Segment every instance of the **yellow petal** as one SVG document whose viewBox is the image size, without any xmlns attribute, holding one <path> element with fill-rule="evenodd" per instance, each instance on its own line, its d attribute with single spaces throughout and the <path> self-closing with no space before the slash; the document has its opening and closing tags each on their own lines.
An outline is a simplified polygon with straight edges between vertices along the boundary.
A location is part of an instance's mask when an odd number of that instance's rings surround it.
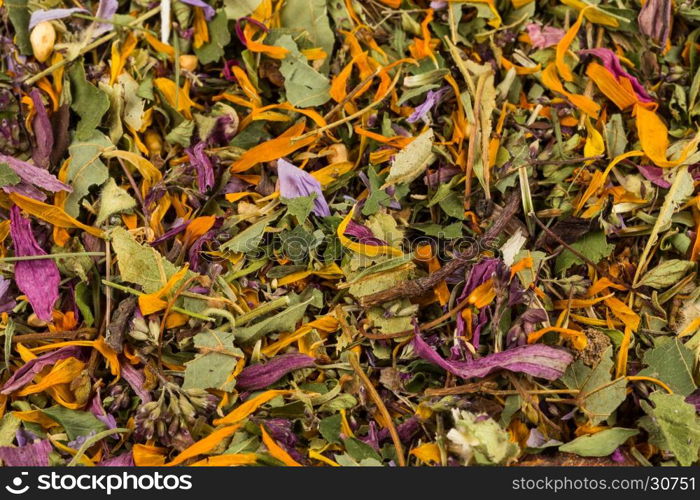
<svg viewBox="0 0 700 500">
<path fill-rule="evenodd" d="M 684 162 L 690 154 L 694 152 L 700 140 L 700 132 L 697 133 L 695 137 L 683 150 L 677 160 L 667 160 L 666 153 L 669 144 L 668 139 L 668 129 L 656 113 L 638 104 L 634 107 L 636 118 L 637 130 L 642 149 L 647 157 L 659 167 L 672 167 L 677 166 Z"/>
<path fill-rule="evenodd" d="M 411 450 L 410 454 L 413 455 L 422 461 L 426 463 L 439 464 L 441 461 L 440 450 L 437 444 L 433 443 L 426 443 Z"/>
<path fill-rule="evenodd" d="M 231 425 L 219 429 L 210 434 L 206 437 L 196 442 L 180 453 L 171 461 L 163 465 L 172 466 L 180 464 L 185 461 L 196 456 L 207 453 L 217 446 L 221 441 L 234 434 L 241 425 Z"/>
<path fill-rule="evenodd" d="M 353 207 L 348 213 L 338 227 L 337 234 L 341 244 L 352 251 L 368 257 L 377 257 L 383 255 L 389 255 L 400 256 L 404 254 L 399 249 L 385 245 L 374 246 L 355 242 L 345 236 L 345 232 L 352 218 L 355 208 Z"/>
<path fill-rule="evenodd" d="M 214 425 L 229 424 L 235 424 L 239 423 L 245 419 L 255 411 L 263 404 L 280 395 L 284 395 L 291 394 L 292 391 L 284 390 L 268 390 L 246 401 L 239 406 L 227 415 L 222 418 L 214 420 Z"/>
<path fill-rule="evenodd" d="M 283 463 L 288 466 L 301 467 L 301 465 L 290 456 L 288 452 L 278 445 L 269 435 L 265 429 L 264 425 L 260 425 L 263 442 L 267 448 L 269 454 Z"/>
</svg>

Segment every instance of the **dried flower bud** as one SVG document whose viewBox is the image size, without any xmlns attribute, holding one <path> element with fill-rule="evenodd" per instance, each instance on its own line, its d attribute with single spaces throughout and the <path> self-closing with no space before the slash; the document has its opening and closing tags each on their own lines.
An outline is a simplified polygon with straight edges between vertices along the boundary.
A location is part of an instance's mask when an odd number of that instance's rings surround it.
<svg viewBox="0 0 700 500">
<path fill-rule="evenodd" d="M 44 21 L 35 26 L 30 35 L 30 41 L 35 58 L 40 62 L 46 62 L 53 51 L 56 38 L 56 32 L 50 21 Z"/>
<path fill-rule="evenodd" d="M 179 63 L 181 68 L 188 71 L 194 71 L 198 64 L 198 60 L 197 56 L 193 55 L 188 55 L 184 54 L 179 56 Z"/>
</svg>

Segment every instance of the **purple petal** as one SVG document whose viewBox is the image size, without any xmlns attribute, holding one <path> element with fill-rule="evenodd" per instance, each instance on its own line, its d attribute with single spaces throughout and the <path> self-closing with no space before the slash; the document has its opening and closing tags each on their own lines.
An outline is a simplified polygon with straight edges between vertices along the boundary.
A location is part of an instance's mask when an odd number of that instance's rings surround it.
<svg viewBox="0 0 700 500">
<path fill-rule="evenodd" d="M 116 467 L 131 467 L 135 466 L 132 451 L 128 451 L 118 456 L 106 459 L 98 463 L 97 466 Z"/>
<path fill-rule="evenodd" d="M 696 410 L 696 412 L 700 413 L 700 389 L 696 389 L 696 390 L 685 398 L 685 402 L 694 406 Z"/>
<path fill-rule="evenodd" d="M 237 378 L 237 387 L 247 391 L 260 389 L 270 385 L 278 380 L 288 373 L 303 368 L 309 367 L 314 365 L 314 358 L 300 353 L 294 353 L 279 356 L 264 364 L 253 365 L 247 367 L 241 372 Z"/>
<path fill-rule="evenodd" d="M 650 181 L 657 186 L 662 188 L 667 189 L 671 187 L 671 183 L 664 178 L 664 170 L 660 167 L 655 166 L 651 165 L 638 165 L 637 167 L 639 171 L 646 179 Z"/>
<path fill-rule="evenodd" d="M 60 274 L 56 263 L 50 259 L 20 261 L 15 263 L 15 280 L 19 289 L 26 295 L 36 314 L 42 321 L 51 321 L 53 307 L 58 299 L 59 294 Z M 11 208 L 11 219 L 10 232 L 14 245 L 15 257 L 42 255 L 48 255 L 37 243 L 32 232 L 30 221 L 22 216 L 20 210 L 16 205 Z"/>
<path fill-rule="evenodd" d="M 112 429 L 117 428 L 116 420 L 111 414 L 107 414 L 103 406 L 100 392 L 99 387 L 95 394 L 90 403 L 89 410 L 97 419 L 101 421 L 106 425 L 108 429 Z"/>
<path fill-rule="evenodd" d="M 192 148 L 185 149 L 189 159 L 190 163 L 197 173 L 197 180 L 200 193 L 204 194 L 214 186 L 215 180 L 214 170 L 210 159 L 204 151 L 206 145 L 204 141 L 201 141 Z"/>
<path fill-rule="evenodd" d="M 188 259 L 190 264 L 190 268 L 195 271 L 199 271 L 199 260 L 202 247 L 208 242 L 214 240 L 219 233 L 219 230 L 223 224 L 224 220 L 223 217 L 218 217 L 211 229 L 197 239 L 191 246 L 188 252 Z"/>
<path fill-rule="evenodd" d="M 52 447 L 49 440 L 42 440 L 34 443 L 18 447 L 0 447 L 0 457 L 6 466 L 21 467 L 40 466 L 45 467 L 49 465 L 49 455 L 52 451 Z"/>
<path fill-rule="evenodd" d="M 501 263 L 498 259 L 489 258 L 481 261 L 473 266 L 470 273 L 464 288 L 458 300 L 461 301 L 467 298 L 472 291 L 492 277 Z M 473 340 L 473 345 L 478 348 L 479 346 L 479 336 L 481 329 L 486 320 L 481 314 L 485 311 L 482 310 L 477 320 L 477 334 Z M 462 315 L 457 315 L 457 329 L 458 335 L 462 336 L 466 326 L 465 320 Z"/>
<path fill-rule="evenodd" d="M 205 17 L 208 21 L 215 15 L 215 11 L 212 7 L 201 0 L 181 0 L 182 2 L 193 6 L 203 8 Z"/>
<path fill-rule="evenodd" d="M 28 28 L 30 30 L 38 24 L 42 22 L 66 18 L 76 12 L 82 12 L 89 13 L 89 11 L 83 8 L 79 8 L 64 8 L 45 10 L 40 10 L 34 11 L 31 15 Z"/>
<path fill-rule="evenodd" d="M 639 100 L 643 102 L 653 102 L 653 100 L 646 91 L 639 81 L 635 77 L 631 75 L 623 68 L 617 55 L 612 50 L 605 48 L 596 48 L 596 49 L 579 50 L 579 54 L 588 55 L 593 55 L 601 59 L 605 68 L 610 72 L 618 79 L 621 77 L 627 78 L 630 82 Z"/>
<path fill-rule="evenodd" d="M 53 175 L 46 170 L 35 166 L 27 162 L 19 160 L 11 156 L 0 154 L 0 163 L 5 163 L 26 183 L 52 192 L 63 191 L 71 192 L 73 188 L 61 182 Z"/>
<path fill-rule="evenodd" d="M 150 245 L 154 247 L 180 233 L 184 231 L 187 227 L 190 224 L 191 220 L 187 220 L 181 223 L 175 224 L 176 223 L 184 219 L 176 219 L 176 220 L 173 226 L 160 237 L 151 242 Z"/>
<path fill-rule="evenodd" d="M 111 20 L 116 13 L 118 8 L 118 0 L 100 0 L 95 15 L 96 18 Z M 97 37 L 113 29 L 113 25 L 110 23 L 99 23 L 93 31 L 93 37 Z"/>
<path fill-rule="evenodd" d="M 463 361 L 449 361 L 444 359 L 423 340 L 420 334 L 417 330 L 411 344 L 415 351 L 420 357 L 443 368 L 447 371 L 464 379 L 475 378 L 482 378 L 493 372 L 505 369 L 513 372 L 522 373 L 549 380 L 555 380 L 559 378 L 574 358 L 566 351 L 541 344 L 528 345 L 516 347 L 500 352 L 491 354 L 477 360 Z"/>
<path fill-rule="evenodd" d="M 346 229 L 344 234 L 355 237 L 360 243 L 372 246 L 381 246 L 388 244 L 384 241 L 375 237 L 371 230 L 365 226 L 351 220 Z"/>
<path fill-rule="evenodd" d="M 537 49 L 542 49 L 551 47 L 558 44 L 558 43 L 565 34 L 563 29 L 547 26 L 543 27 L 536 23 L 531 23 L 526 26 L 526 28 L 533 47 Z"/>
<path fill-rule="evenodd" d="M 0 391 L 0 394 L 7 395 L 21 388 L 33 380 L 35 375 L 41 371 L 44 367 L 52 365 L 61 360 L 71 357 L 81 358 L 84 348 L 76 346 L 67 346 L 43 355 L 29 361 L 17 370 L 5 383 Z"/>
<path fill-rule="evenodd" d="M 130 364 L 124 362 L 121 366 L 121 375 L 124 380 L 126 380 L 136 395 L 140 397 L 142 403 L 147 403 L 153 400 L 152 399 L 149 391 L 144 388 L 145 379 L 144 375 Z"/>
<path fill-rule="evenodd" d="M 35 88 L 30 93 L 36 113 L 32 121 L 32 127 L 34 132 L 36 143 L 36 147 L 33 153 L 32 158 L 37 166 L 47 169 L 49 165 L 49 159 L 53 148 L 54 140 L 52 127 L 45 107 L 41 98 L 41 92 Z"/>
<path fill-rule="evenodd" d="M 425 118 L 428 114 L 440 101 L 449 88 L 445 87 L 436 91 L 429 90 L 425 100 L 425 101 L 414 109 L 414 111 L 407 120 L 408 123 L 414 123 Z"/>
<path fill-rule="evenodd" d="M 647 0 L 643 5 L 638 16 L 638 23 L 640 32 L 645 35 L 651 38 L 663 48 L 670 37 L 672 14 L 672 4 L 671 0 Z"/>
<path fill-rule="evenodd" d="M 330 210 L 324 197 L 321 185 L 311 174 L 297 167 L 283 159 L 277 160 L 278 176 L 281 196 L 288 199 L 308 196 L 315 193 L 313 213 L 319 216 L 330 216 Z"/>
</svg>

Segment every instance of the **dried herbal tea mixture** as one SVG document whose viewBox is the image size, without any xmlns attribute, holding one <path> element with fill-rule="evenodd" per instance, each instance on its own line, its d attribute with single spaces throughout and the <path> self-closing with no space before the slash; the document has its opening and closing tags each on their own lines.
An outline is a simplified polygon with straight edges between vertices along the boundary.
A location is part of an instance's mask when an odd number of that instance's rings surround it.
<svg viewBox="0 0 700 500">
<path fill-rule="evenodd" d="M 692 0 L 86 0 L 0 0 L 0 460 L 6 465 L 210 465 L 225 466 L 689 465 L 699 461 L 700 253 L 700 7 Z"/>
</svg>

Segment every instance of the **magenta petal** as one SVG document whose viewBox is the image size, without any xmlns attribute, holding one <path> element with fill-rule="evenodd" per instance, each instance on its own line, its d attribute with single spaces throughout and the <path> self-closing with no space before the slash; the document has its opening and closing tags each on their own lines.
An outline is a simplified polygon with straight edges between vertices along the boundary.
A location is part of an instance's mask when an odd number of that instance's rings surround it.
<svg viewBox="0 0 700 500">
<path fill-rule="evenodd" d="M 41 371 L 44 367 L 52 365 L 61 360 L 71 357 L 81 358 L 83 348 L 76 346 L 67 346 L 30 360 L 21 367 L 7 380 L 0 391 L 0 394 L 6 395 L 16 391 L 33 380 L 35 375 Z"/>
<path fill-rule="evenodd" d="M 556 45 L 562 39 L 566 32 L 562 29 L 549 26 L 545 26 L 543 27 L 536 23 L 529 23 L 526 27 L 530 39 L 534 48 L 541 49 L 548 48 Z"/>
<path fill-rule="evenodd" d="M 638 165 L 637 167 L 640 172 L 646 179 L 650 181 L 654 184 L 662 188 L 667 189 L 671 187 L 671 183 L 664 178 L 664 169 L 653 165 Z"/>
<path fill-rule="evenodd" d="M 366 244 L 372 246 L 382 246 L 388 244 L 384 241 L 375 237 L 371 230 L 365 226 L 351 220 L 346 229 L 344 234 L 355 237 L 359 243 Z"/>
<path fill-rule="evenodd" d="M 104 467 L 131 467 L 135 466 L 133 455 L 132 451 L 128 451 L 118 456 L 106 459 L 98 463 L 97 466 Z"/>
<path fill-rule="evenodd" d="M 278 159 L 277 164 L 280 192 L 281 196 L 288 199 L 307 196 L 315 193 L 313 213 L 319 216 L 330 216 L 330 210 L 324 197 L 320 182 L 314 178 L 311 174 L 297 167 L 284 159 Z"/>
<path fill-rule="evenodd" d="M 153 400 L 152 399 L 149 391 L 144 388 L 145 380 L 145 376 L 130 364 L 128 363 L 121 364 L 121 375 L 124 380 L 126 380 L 136 395 L 140 397 L 142 403 L 147 403 Z"/>
<path fill-rule="evenodd" d="M 263 388 L 275 382 L 288 373 L 303 368 L 309 367 L 314 365 L 314 358 L 300 353 L 293 353 L 279 356 L 264 364 L 253 365 L 245 368 L 239 375 L 236 380 L 237 387 L 244 390 L 255 390 Z"/>
<path fill-rule="evenodd" d="M 562 376 L 567 367 L 573 360 L 572 355 L 563 350 L 540 344 L 527 345 L 516 347 L 500 352 L 491 354 L 477 360 L 467 361 L 462 362 L 445 360 L 423 340 L 417 331 L 412 342 L 415 352 L 422 358 L 441 367 L 447 371 L 464 379 L 475 378 L 482 378 L 493 372 L 505 369 L 513 372 L 522 373 L 549 380 L 555 380 Z"/>
<path fill-rule="evenodd" d="M 635 77 L 631 75 L 623 68 L 618 56 L 611 50 L 606 48 L 605 48 L 598 48 L 594 49 L 582 50 L 578 54 L 593 55 L 601 59 L 605 68 L 614 75 L 616 79 L 623 77 L 629 80 L 639 100 L 643 102 L 653 102 L 653 100 L 646 91 L 639 81 Z"/>
<path fill-rule="evenodd" d="M 36 113 L 32 121 L 32 127 L 34 132 L 36 143 L 36 147 L 32 154 L 32 158 L 37 166 L 46 169 L 49 167 L 49 160 L 53 147 L 54 141 L 53 132 L 48 114 L 41 98 L 41 92 L 35 88 L 30 93 Z"/>
<path fill-rule="evenodd" d="M 0 154 L 0 163 L 5 163 L 20 177 L 22 181 L 30 185 L 53 192 L 60 191 L 72 191 L 71 187 L 61 182 L 53 175 L 43 168 L 39 168 L 31 164 L 6 155 Z"/>
<path fill-rule="evenodd" d="M 189 159 L 190 163 L 197 173 L 197 183 L 198 181 L 199 192 L 203 194 L 210 190 L 215 185 L 215 175 L 211 160 L 204 151 L 206 145 L 204 141 L 201 141 L 192 148 L 185 149 Z"/>
<path fill-rule="evenodd" d="M 51 321 L 53 307 L 58 299 L 59 294 L 60 274 L 56 263 L 50 259 L 20 261 L 15 263 L 15 280 L 19 289 L 26 295 L 36 314 L 42 321 Z M 18 207 L 14 205 L 11 210 L 11 219 L 10 232 L 14 245 L 15 256 L 21 257 L 47 254 L 37 243 L 32 232 L 30 221 L 22 216 Z"/>
<path fill-rule="evenodd" d="M 45 467 L 49 465 L 48 457 L 53 448 L 49 440 L 42 440 L 34 443 L 18 447 L 0 447 L 0 456 L 5 466 L 22 467 L 40 466 Z"/>
</svg>

